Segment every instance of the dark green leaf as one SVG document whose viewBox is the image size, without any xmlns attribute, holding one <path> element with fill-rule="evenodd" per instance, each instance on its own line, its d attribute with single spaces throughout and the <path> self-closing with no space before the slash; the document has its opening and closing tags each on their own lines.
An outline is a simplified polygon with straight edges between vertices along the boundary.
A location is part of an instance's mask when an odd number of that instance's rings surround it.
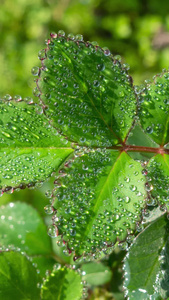
<svg viewBox="0 0 169 300">
<path fill-rule="evenodd" d="M 47 277 L 42 286 L 42 299 L 45 300 L 69 300 L 71 299 L 76 300 L 80 300 L 82 296 L 82 289 L 83 287 L 81 282 L 81 278 L 79 274 L 73 270 L 71 270 L 65 267 L 64 267 L 57 270 L 53 271 L 50 276 Z"/>
<path fill-rule="evenodd" d="M 127 299 L 141 300 L 158 299 L 166 299 L 166 297 L 169 297 L 169 283 L 168 279 L 169 275 L 169 242 L 168 238 L 169 226 L 169 222 L 165 215 L 157 219 L 151 224 L 141 233 L 137 236 L 129 250 L 128 254 L 126 256 L 124 264 L 125 278 L 124 286 L 125 288 L 125 292 L 128 297 Z"/>
<path fill-rule="evenodd" d="M 0 255 L 0 298 L 6 300 L 16 299 L 19 300 L 36 300 L 40 299 L 40 290 L 37 286 L 39 279 L 38 275 L 35 268 L 33 267 L 31 262 L 24 256 L 19 253 L 11 251 L 12 252 L 1 252 Z"/>
<path fill-rule="evenodd" d="M 62 134 L 68 137 L 71 141 L 76 142 L 81 145 L 100 146 L 111 146 L 122 142 L 125 138 L 133 122 L 136 110 L 136 100 L 134 91 L 130 77 L 125 69 L 121 66 L 120 62 L 113 58 L 109 51 L 104 51 L 99 47 L 93 46 L 92 44 L 81 41 L 75 41 L 70 38 L 66 38 L 58 35 L 58 37 L 52 39 L 47 48 L 47 59 L 44 59 L 45 55 L 42 58 L 42 65 L 40 77 L 38 81 L 38 87 L 40 90 L 40 96 L 42 103 L 48 107 L 46 114 L 50 120 L 53 120 L 54 126 L 60 130 Z"/>
</svg>

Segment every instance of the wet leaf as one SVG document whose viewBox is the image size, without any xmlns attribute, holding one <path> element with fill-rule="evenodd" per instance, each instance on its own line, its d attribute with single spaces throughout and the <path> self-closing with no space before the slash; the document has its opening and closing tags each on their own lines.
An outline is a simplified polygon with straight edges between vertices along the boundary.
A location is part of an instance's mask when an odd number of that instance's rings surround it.
<svg viewBox="0 0 169 300">
<path fill-rule="evenodd" d="M 53 206 L 57 211 L 54 227 L 67 243 L 70 251 L 74 251 L 76 256 L 87 255 L 93 254 L 94 258 L 96 254 L 100 256 L 100 251 L 105 249 L 109 246 L 113 246 L 117 239 L 121 241 L 125 239 L 129 230 L 135 229 L 136 222 L 140 220 L 140 213 L 145 204 L 144 203 L 145 192 L 144 189 L 145 179 L 141 172 L 142 169 L 139 163 L 131 159 L 125 152 L 121 153 L 117 151 L 109 150 L 94 150 L 87 153 L 81 153 L 71 164 L 67 170 L 67 176 L 59 178 L 61 184 L 53 193 L 55 197 Z"/>
<path fill-rule="evenodd" d="M 8 252 L 1 252 L 0 255 L 0 293 L 1 299 L 9 300 L 14 299 L 21 300 L 36 299 L 40 299 L 40 291 L 37 286 L 39 279 L 38 275 L 35 268 L 33 267 L 31 262 L 23 255 L 17 252 L 10 251 Z"/>
<path fill-rule="evenodd" d="M 140 107 L 139 114 L 140 121 L 143 129 L 149 136 L 152 139 L 158 144 L 162 146 L 168 143 L 169 139 L 169 102 L 168 98 L 169 92 L 169 72 L 165 72 L 159 76 L 157 76 L 152 84 L 148 84 L 141 92 L 139 96 Z"/>
<path fill-rule="evenodd" d="M 31 257 L 31 260 L 33 264 L 36 268 L 38 273 L 41 278 L 41 279 L 45 278 L 47 272 L 50 272 L 51 273 L 53 269 L 53 267 L 56 262 L 52 257 L 48 256 L 37 255 L 39 256 L 35 256 Z"/>
<path fill-rule="evenodd" d="M 169 241 L 168 236 L 169 226 L 169 222 L 165 215 L 164 215 L 157 219 L 151 224 L 141 233 L 137 236 L 129 250 L 124 261 L 124 270 L 125 282 L 124 280 L 125 293 L 128 299 L 140 300 L 140 299 L 144 300 L 167 299 L 169 296 L 169 284 L 168 280 L 169 272 Z"/>
<path fill-rule="evenodd" d="M 152 202 L 158 203 L 161 205 L 169 205 L 169 155 L 163 154 L 164 155 L 157 154 L 159 155 L 154 156 L 149 162 L 147 166 L 147 181 L 146 188 L 148 191 L 152 199 Z"/>
<path fill-rule="evenodd" d="M 30 255 L 36 255 L 40 254 L 47 255 L 51 254 L 52 248 L 49 236 L 47 234 L 47 229 L 42 219 L 38 213 L 34 208 L 29 205 L 25 203 L 16 202 L 14 203 L 9 203 L 8 205 L 0 207 L 0 216 L 1 214 L 0 221 L 0 246 L 4 246 L 6 247 L 10 246 L 19 247 L 21 251 L 23 251 Z"/>
<path fill-rule="evenodd" d="M 70 147 L 70 144 L 59 135 L 55 129 L 50 126 L 43 114 L 39 115 L 37 114 L 35 105 L 22 102 L 17 102 L 13 100 L 7 101 L 1 100 L 0 103 L 0 189 L 5 190 L 18 187 L 24 188 L 24 185 L 34 185 L 36 182 L 43 181 L 50 176 L 52 172 L 57 170 L 60 165 L 71 153 L 73 151 Z"/>
<path fill-rule="evenodd" d="M 125 69 L 121 66 L 120 62 L 113 58 L 109 51 L 103 51 L 100 47 L 92 45 L 91 43 L 75 40 L 58 35 L 58 38 L 53 38 L 49 44 L 44 56 L 39 58 L 42 60 L 42 66 L 37 86 L 40 91 L 40 97 L 43 104 L 48 107 L 46 114 L 49 119 L 53 121 L 54 126 L 59 129 L 62 134 L 68 137 L 71 141 L 76 142 L 81 145 L 100 146 L 111 146 L 122 142 L 125 138 L 133 122 L 133 119 L 136 113 L 136 100 L 134 91 L 130 77 Z"/>
<path fill-rule="evenodd" d="M 47 277 L 42 286 L 42 292 L 41 290 L 42 299 L 45 300 L 69 300 L 71 299 L 76 300 L 80 300 L 82 296 L 82 289 L 83 287 L 81 282 L 81 278 L 79 274 L 73 270 L 66 268 L 67 267 L 63 267 L 59 269 L 52 272 L 50 276 Z"/>
</svg>

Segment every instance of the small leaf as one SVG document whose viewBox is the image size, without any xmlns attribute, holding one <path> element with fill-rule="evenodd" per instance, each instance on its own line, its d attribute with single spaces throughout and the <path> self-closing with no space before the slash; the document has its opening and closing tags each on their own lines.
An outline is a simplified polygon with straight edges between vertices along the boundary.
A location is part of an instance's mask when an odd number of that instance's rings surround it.
<svg viewBox="0 0 169 300">
<path fill-rule="evenodd" d="M 80 300 L 82 296 L 82 289 L 83 287 L 81 282 L 81 278 L 79 274 L 73 270 L 69 269 L 65 267 L 62 267 L 61 269 L 53 271 L 50 276 L 47 277 L 42 286 L 42 299 L 45 300 L 69 300 L 71 299 L 76 300 Z"/>
<path fill-rule="evenodd" d="M 62 134 L 66 136 L 72 141 L 81 145 L 100 146 L 111 146 L 122 142 L 125 138 L 133 122 L 133 119 L 136 113 L 136 99 L 130 76 L 128 75 L 127 70 L 121 66 L 120 62 L 113 58 L 109 51 L 104 51 L 100 47 L 81 41 L 77 41 L 59 35 L 51 40 L 46 51 L 46 57 L 40 58 L 42 62 L 40 77 L 37 84 L 40 91 L 41 102 L 48 107 L 46 114 L 49 119 L 53 121 L 54 126 L 59 129 Z"/>
<path fill-rule="evenodd" d="M 169 222 L 166 217 L 166 214 L 157 219 L 151 224 L 141 233 L 137 236 L 129 250 L 124 262 L 124 269 L 125 283 L 124 281 L 125 293 L 128 299 L 141 300 L 158 299 L 166 299 L 166 297 L 169 297 L 169 285 L 168 280 L 169 272 L 168 274 L 169 266 L 169 243 L 168 236 L 169 226 Z"/>
<path fill-rule="evenodd" d="M 91 262 L 93 263 L 89 263 L 82 265 L 81 269 L 82 271 L 82 279 L 93 286 L 102 285 L 110 281 L 112 274 L 110 268 L 101 263 L 95 263 Z"/>
<path fill-rule="evenodd" d="M 16 252 L 10 251 L 8 252 L 1 252 L 0 255 L 0 295 L 1 299 L 9 300 L 13 299 L 22 300 L 31 300 L 40 298 L 40 291 L 37 286 L 39 279 L 38 275 L 35 268 L 33 267 L 31 262 L 24 256 Z"/>
<path fill-rule="evenodd" d="M 67 176 L 59 178 L 61 184 L 53 193 L 55 197 L 53 206 L 57 211 L 54 226 L 58 227 L 58 232 L 68 244 L 69 251 L 74 251 L 76 256 L 92 254 L 95 256 L 98 250 L 100 256 L 100 251 L 110 246 L 114 245 L 117 239 L 121 241 L 125 239 L 129 230 L 135 229 L 136 222 L 140 220 L 140 216 L 141 210 L 144 206 L 144 183 L 145 179 L 141 172 L 142 169 L 140 163 L 132 160 L 125 152 L 121 152 L 110 150 L 93 150 L 88 153 L 80 152 L 80 156 L 76 158 L 74 162 L 72 162 L 67 170 Z"/>
<path fill-rule="evenodd" d="M 169 94 L 169 72 L 165 72 L 159 76 L 157 76 L 152 84 L 148 84 L 140 93 L 139 98 L 140 105 L 139 116 L 142 127 L 149 136 L 152 139 L 158 144 L 162 146 L 169 142 L 169 102 L 168 98 Z"/>
<path fill-rule="evenodd" d="M 46 227 L 37 211 L 29 205 L 25 203 L 16 202 L 14 203 L 9 203 L 8 205 L 0 207 L 0 216 L 1 214 L 0 223 L 0 245 L 7 247 L 12 244 L 15 247 L 19 247 L 21 251 L 25 251 L 28 255 L 47 254 L 51 254 L 52 250 L 50 239 L 47 234 Z"/>
<path fill-rule="evenodd" d="M 22 102 L 16 102 L 12 100 L 7 102 L 3 101 L 0 101 L 0 176 L 0 189 L 5 190 L 14 187 L 23 187 L 24 185 L 31 184 L 44 180 L 51 175 L 52 172 L 57 170 L 62 163 L 73 151 L 70 147 L 70 144 L 59 135 L 55 129 L 51 127 L 43 114 L 38 115 L 35 110 L 35 105 Z"/>
</svg>

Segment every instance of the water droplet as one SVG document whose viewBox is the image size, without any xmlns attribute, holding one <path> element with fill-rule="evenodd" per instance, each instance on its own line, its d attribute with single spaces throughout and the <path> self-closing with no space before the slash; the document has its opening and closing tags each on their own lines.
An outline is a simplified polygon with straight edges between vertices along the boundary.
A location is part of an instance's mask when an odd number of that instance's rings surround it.
<svg viewBox="0 0 169 300">
<path fill-rule="evenodd" d="M 103 64 L 99 64 L 98 63 L 97 68 L 99 71 L 103 71 L 105 69 L 105 65 Z"/>
<path fill-rule="evenodd" d="M 58 33 L 59 36 L 65 36 L 65 32 L 63 30 L 59 30 Z"/>
<path fill-rule="evenodd" d="M 32 75 L 34 76 L 38 76 L 40 71 L 40 68 L 36 66 L 32 68 L 31 71 Z"/>
<path fill-rule="evenodd" d="M 15 97 L 14 95 L 14 100 L 20 102 L 18 101 L 22 101 L 22 97 L 20 95 L 16 95 Z"/>
<path fill-rule="evenodd" d="M 109 56 L 111 54 L 110 50 L 106 47 L 103 48 L 105 56 Z"/>
<path fill-rule="evenodd" d="M 153 128 L 150 126 L 149 125 L 146 129 L 146 132 L 149 134 L 153 133 Z"/>
<path fill-rule="evenodd" d="M 9 100 L 13 100 L 12 99 L 11 95 L 8 94 L 4 96 L 4 100 L 11 101 Z"/>
<path fill-rule="evenodd" d="M 52 214 L 53 212 L 52 206 L 50 205 L 46 205 L 44 208 L 46 214 Z"/>
<path fill-rule="evenodd" d="M 75 37 L 75 39 L 79 41 L 83 41 L 83 35 L 79 34 L 78 33 Z"/>
<path fill-rule="evenodd" d="M 46 53 L 45 49 L 42 49 L 40 52 L 39 50 L 38 57 L 40 60 L 44 60 L 46 57 Z"/>
<path fill-rule="evenodd" d="M 48 235 L 53 238 L 54 238 L 58 236 L 58 230 L 56 226 L 54 225 L 50 225 L 48 228 Z"/>
<path fill-rule="evenodd" d="M 69 33 L 68 35 L 68 39 L 69 38 L 73 40 L 75 39 L 75 35 L 73 33 Z"/>
</svg>

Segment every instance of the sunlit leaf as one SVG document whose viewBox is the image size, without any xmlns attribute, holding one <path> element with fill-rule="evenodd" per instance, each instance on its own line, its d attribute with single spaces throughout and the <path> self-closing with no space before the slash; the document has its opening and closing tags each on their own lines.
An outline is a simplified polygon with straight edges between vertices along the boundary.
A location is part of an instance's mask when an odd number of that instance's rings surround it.
<svg viewBox="0 0 169 300">
<path fill-rule="evenodd" d="M 39 280 L 39 277 L 36 270 L 33 266 L 31 262 L 23 255 L 17 252 L 10 251 L 8 252 L 1 252 L 0 255 L 0 293 L 1 299 L 9 300 L 14 299 L 21 300 L 36 299 L 40 299 L 40 290 L 37 285 Z"/>
<path fill-rule="evenodd" d="M 165 215 L 157 219 L 151 224 L 141 233 L 137 236 L 129 250 L 128 254 L 126 256 L 124 264 L 124 273 L 125 279 L 124 283 L 125 291 L 127 299 L 141 300 L 158 299 L 167 299 L 169 296 L 169 284 L 168 280 L 169 272 L 169 243 L 168 236 L 169 226 L 169 222 Z"/>
<path fill-rule="evenodd" d="M 80 275 L 76 272 L 73 270 L 64 267 L 57 270 L 53 271 L 50 276 L 47 277 L 42 286 L 42 292 L 41 290 L 43 300 L 69 300 L 71 299 L 76 300 L 80 300 L 82 296 L 82 288 L 83 288 Z"/>
<path fill-rule="evenodd" d="M 169 73 L 165 71 L 163 75 L 157 76 L 152 84 L 148 84 L 141 92 L 139 96 L 140 107 L 139 112 L 139 118 L 142 126 L 144 130 L 150 137 L 152 139 L 158 144 L 163 146 L 169 142 L 169 102 L 168 98 L 169 92 Z"/>
<path fill-rule="evenodd" d="M 52 172 L 57 170 L 57 169 L 67 157 L 71 154 L 72 150 L 69 144 L 58 134 L 56 130 L 51 127 L 43 114 L 39 115 L 36 112 L 36 108 L 34 104 L 28 104 L 24 102 L 18 102 L 13 100 L 7 101 L 1 100 L 0 103 L 0 186 L 2 190 L 6 190 L 17 187 L 24 188 L 24 185 L 31 185 L 39 181 L 43 181 L 50 176 Z"/>
<path fill-rule="evenodd" d="M 139 163 L 133 160 L 125 153 L 121 153 L 111 150 L 97 150 L 86 153 L 82 153 L 70 164 L 65 177 L 58 178 L 61 186 L 54 191 L 55 201 L 53 205 L 57 211 L 54 224 L 58 229 L 58 233 L 62 235 L 64 241 L 68 242 L 68 247 L 71 251 L 75 251 L 76 256 L 91 254 L 95 256 L 96 252 L 107 248 L 107 246 L 112 246 L 117 240 L 121 241 L 125 239 L 129 230 L 135 229 L 136 222 L 140 220 L 140 216 L 141 210 L 144 206 L 144 196 L 145 198 L 144 183 L 145 179 L 141 172 L 142 169 Z"/>
</svg>

